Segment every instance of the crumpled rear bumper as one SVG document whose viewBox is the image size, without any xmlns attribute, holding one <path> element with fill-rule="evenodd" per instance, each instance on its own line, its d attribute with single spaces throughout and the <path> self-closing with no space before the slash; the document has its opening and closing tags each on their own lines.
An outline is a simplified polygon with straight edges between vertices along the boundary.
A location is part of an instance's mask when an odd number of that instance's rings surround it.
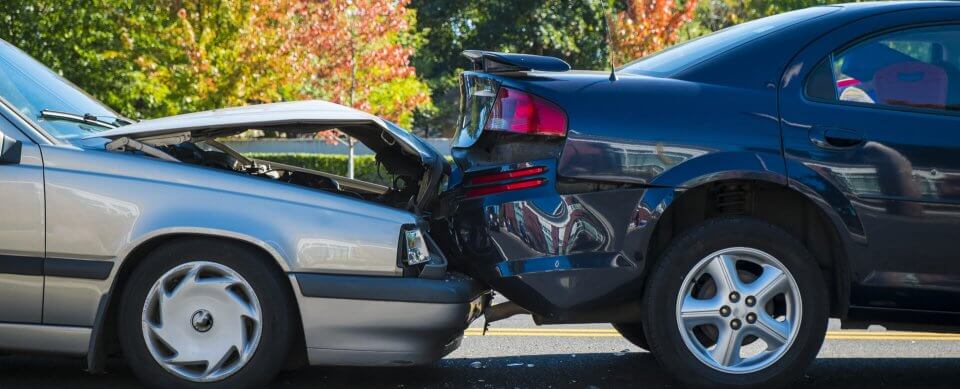
<svg viewBox="0 0 960 389">
<path fill-rule="evenodd" d="M 426 364 L 436 361 L 459 347 L 464 331 L 472 321 L 480 315 L 490 296 L 489 291 L 478 282 L 462 274 L 448 273 L 441 279 L 297 273 L 290 276 L 295 288 L 302 318 L 308 358 L 311 365 L 387 366 Z"/>
</svg>

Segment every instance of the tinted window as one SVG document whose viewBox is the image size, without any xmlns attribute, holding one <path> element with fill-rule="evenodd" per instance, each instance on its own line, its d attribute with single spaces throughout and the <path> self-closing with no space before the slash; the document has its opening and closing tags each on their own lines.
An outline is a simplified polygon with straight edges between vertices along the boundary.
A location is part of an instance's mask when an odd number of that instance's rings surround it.
<svg viewBox="0 0 960 389">
<path fill-rule="evenodd" d="M 820 100 L 836 101 L 836 85 L 831 68 L 832 63 L 829 58 L 820 62 L 808 79 L 805 85 L 805 93 L 808 97 Z"/>
<path fill-rule="evenodd" d="M 911 108 L 954 111 L 960 110 L 960 26 L 951 25 L 909 29 L 890 33 L 868 39 L 832 56 L 832 69 L 835 76 L 836 96 L 841 102 Z"/>
<path fill-rule="evenodd" d="M 791 26 L 835 11 L 839 9 L 835 7 L 814 7 L 788 12 L 744 23 L 723 29 L 708 35 L 677 45 L 655 54 L 644 57 L 624 66 L 620 71 L 635 74 L 655 76 L 667 76 L 685 68 L 701 62 L 723 52 L 741 45 L 755 39 Z"/>
<path fill-rule="evenodd" d="M 0 95 L 21 114 L 39 124 L 51 135 L 62 140 L 72 140 L 91 133 L 104 130 L 106 128 L 96 126 L 65 121 L 44 119 L 39 116 L 42 110 L 52 110 L 81 114 L 91 114 L 111 123 L 117 114 L 12 45 L 0 40 Z"/>
</svg>

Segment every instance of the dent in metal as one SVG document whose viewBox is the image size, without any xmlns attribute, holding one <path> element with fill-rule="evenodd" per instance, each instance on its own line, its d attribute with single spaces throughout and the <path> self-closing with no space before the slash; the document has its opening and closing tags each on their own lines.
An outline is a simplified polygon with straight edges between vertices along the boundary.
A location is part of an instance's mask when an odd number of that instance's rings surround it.
<svg viewBox="0 0 960 389">
<path fill-rule="evenodd" d="M 463 332 L 480 311 L 481 298 L 469 303 L 449 304 L 319 298 L 303 297 L 295 277 L 290 276 L 296 295 L 302 319 L 309 360 L 312 365 L 346 364 L 375 365 L 416 364 L 428 363 L 440 358 L 455 349 Z"/>
</svg>

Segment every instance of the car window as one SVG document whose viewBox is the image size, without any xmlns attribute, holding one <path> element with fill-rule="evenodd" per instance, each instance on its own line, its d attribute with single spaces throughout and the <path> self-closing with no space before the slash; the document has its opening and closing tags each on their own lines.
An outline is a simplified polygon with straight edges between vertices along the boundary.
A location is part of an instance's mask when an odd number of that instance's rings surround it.
<svg viewBox="0 0 960 389">
<path fill-rule="evenodd" d="M 842 103 L 875 105 L 890 107 L 960 112 L 960 25 L 944 25 L 907 29 L 893 32 L 870 38 L 832 56 L 831 69 L 834 77 L 835 99 Z M 814 91 L 823 89 L 809 86 L 819 77 L 808 78 L 808 96 Z M 813 92 L 822 96 L 822 92 Z"/>
<path fill-rule="evenodd" d="M 91 133 L 104 130 L 105 128 L 92 125 L 67 121 L 45 119 L 40 117 L 41 110 L 49 110 L 92 115 L 109 122 L 118 117 L 117 114 L 63 78 L 15 47 L 0 39 L 0 96 L 18 112 L 41 126 L 52 136 L 64 141 L 72 141 Z"/>
</svg>

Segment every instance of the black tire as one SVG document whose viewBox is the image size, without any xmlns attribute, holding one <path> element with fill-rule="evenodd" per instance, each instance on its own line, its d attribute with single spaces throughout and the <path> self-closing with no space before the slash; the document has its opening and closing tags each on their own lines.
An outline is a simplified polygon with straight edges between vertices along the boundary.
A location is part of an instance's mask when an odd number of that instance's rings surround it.
<svg viewBox="0 0 960 389">
<path fill-rule="evenodd" d="M 240 388 L 263 387 L 273 379 L 283 366 L 289 354 L 298 323 L 289 282 L 270 259 L 251 249 L 239 244 L 221 240 L 197 238 L 178 240 L 165 244 L 148 254 L 131 274 L 122 293 L 117 325 L 121 347 L 129 366 L 144 384 L 160 388 Z M 200 383 L 189 381 L 171 374 L 155 361 L 146 345 L 141 328 L 141 316 L 145 301 L 152 286 L 163 274 L 176 266 L 193 261 L 205 261 L 218 263 L 228 267 L 242 276 L 253 289 L 259 299 L 262 318 L 262 329 L 260 341 L 254 354 L 241 369 L 219 381 Z"/>
<path fill-rule="evenodd" d="M 645 289 L 643 323 L 651 352 L 671 375 L 686 385 L 696 387 L 729 387 L 733 388 L 756 387 L 781 387 L 789 384 L 798 378 L 815 358 L 824 340 L 829 314 L 827 288 L 817 262 L 799 241 L 778 227 L 758 220 L 744 217 L 736 217 L 711 220 L 681 235 L 672 242 L 656 264 L 650 275 Z M 777 361 L 759 371 L 745 373 L 730 373 L 715 369 L 700 361 L 684 343 L 677 321 L 677 302 L 680 289 L 688 273 L 703 259 L 712 253 L 731 247 L 746 247 L 760 250 L 777 258 L 794 278 L 799 292 L 802 309 L 800 325 L 794 341 Z"/>
<path fill-rule="evenodd" d="M 642 323 L 614 323 L 613 326 L 624 338 L 636 346 L 649 351 L 649 346 L 644 331 Z"/>
</svg>

